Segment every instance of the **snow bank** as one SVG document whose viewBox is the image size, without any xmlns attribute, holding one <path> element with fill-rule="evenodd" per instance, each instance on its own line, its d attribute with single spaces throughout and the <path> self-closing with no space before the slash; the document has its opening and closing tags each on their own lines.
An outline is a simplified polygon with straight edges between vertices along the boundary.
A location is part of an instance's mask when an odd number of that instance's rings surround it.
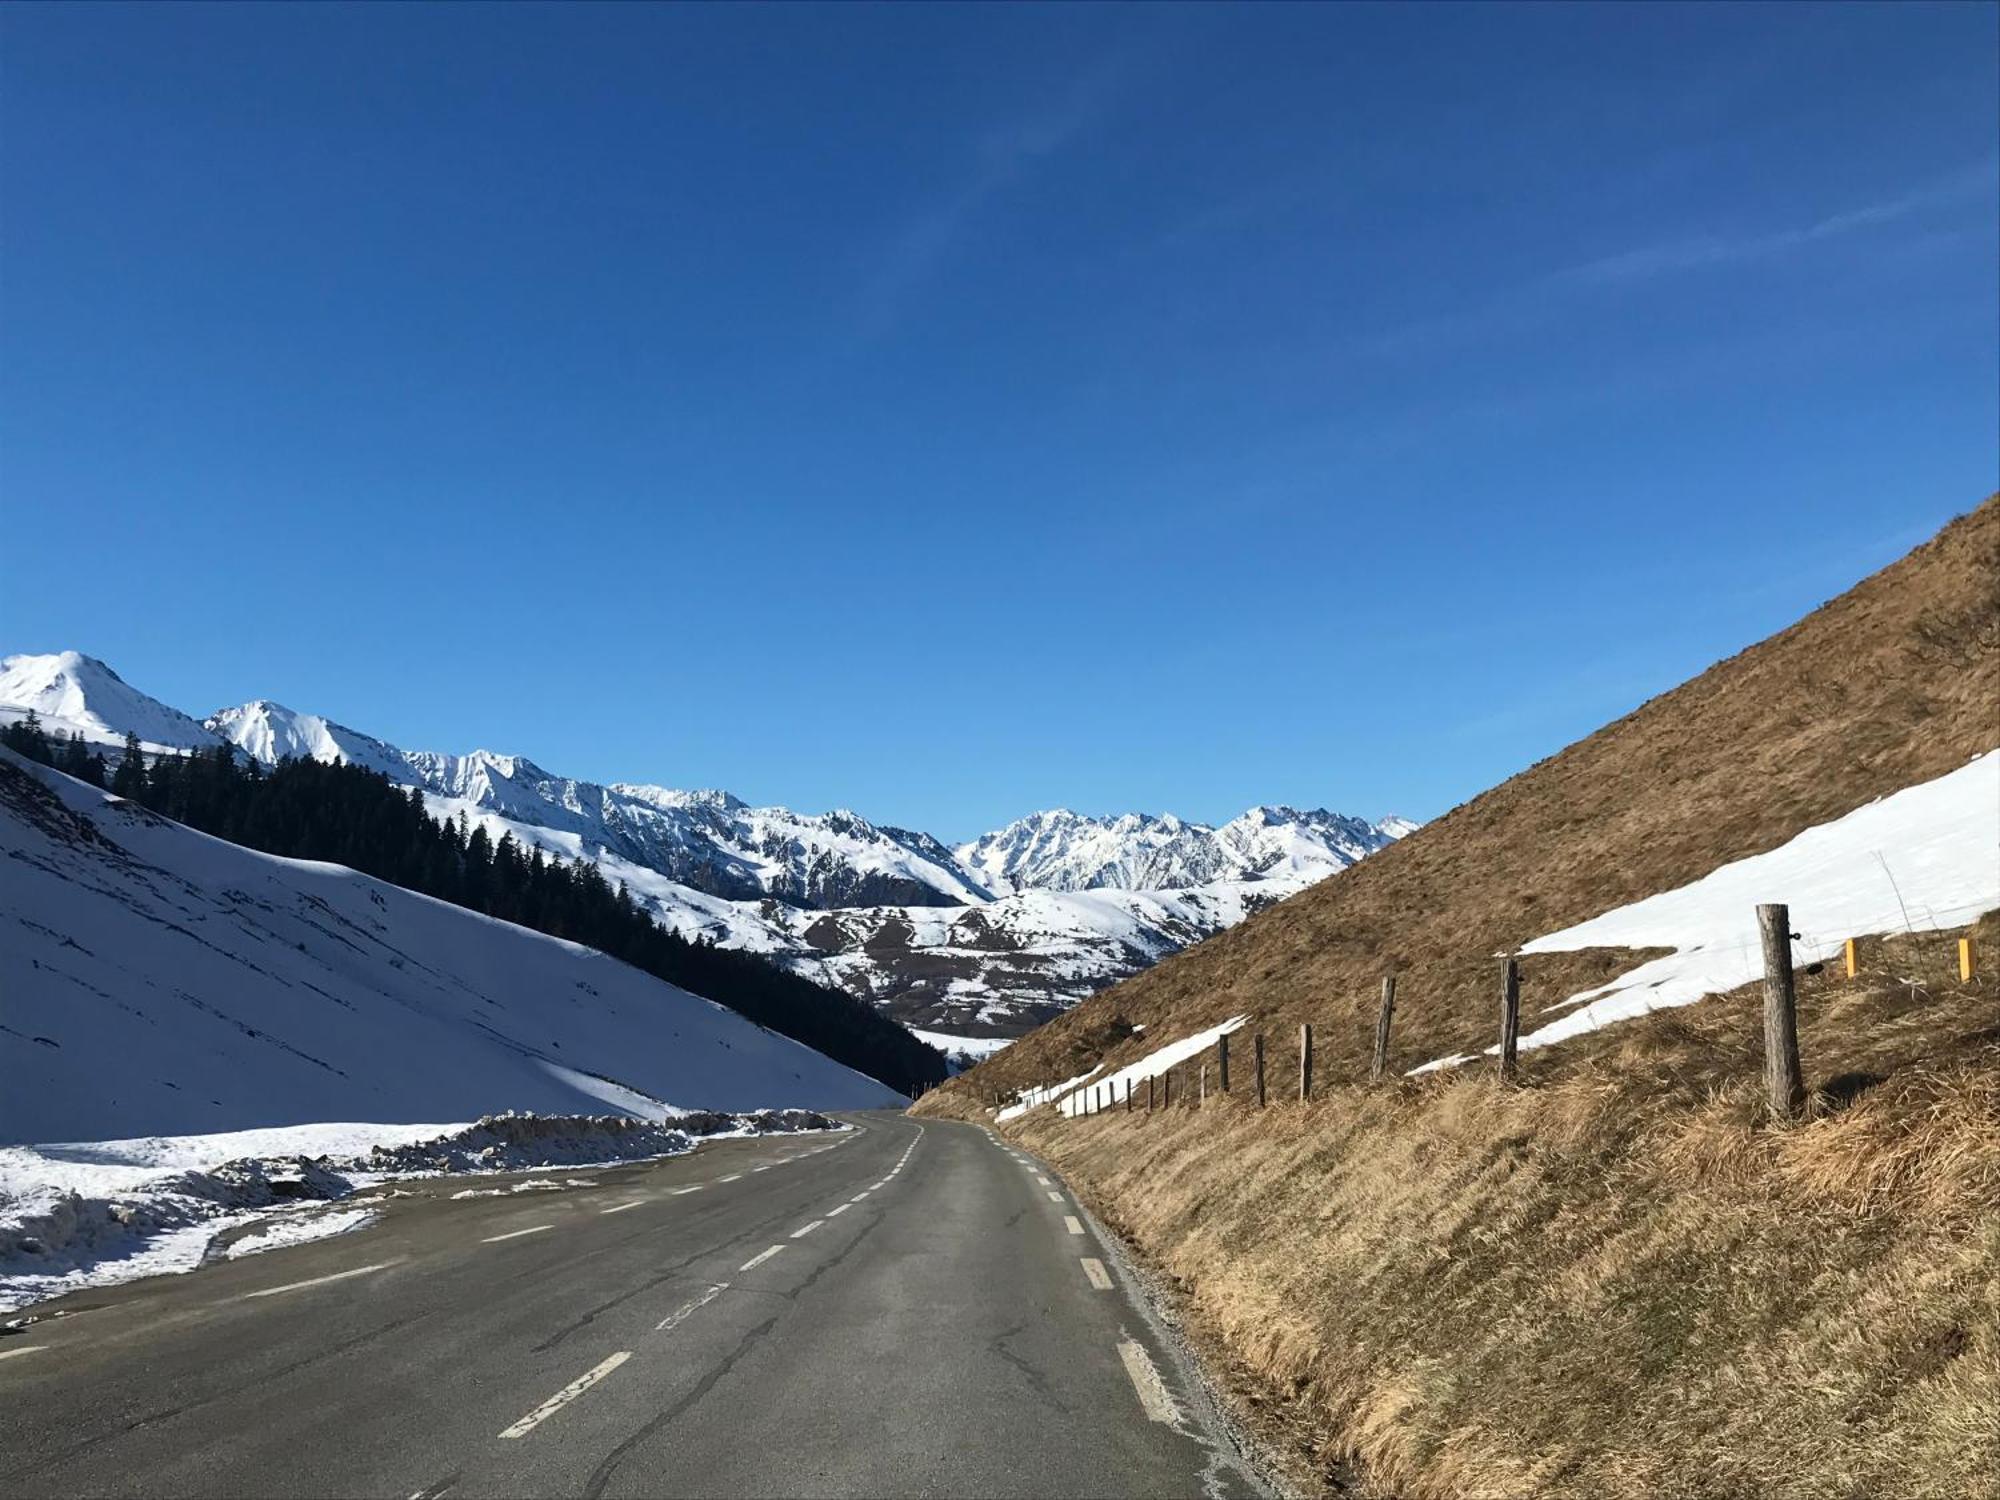
<svg viewBox="0 0 2000 1500">
<path fill-rule="evenodd" d="M 671 1126 L 620 1116 L 543 1116 L 508 1113 L 457 1126 L 316 1125 L 181 1137 L 0 1147 L 0 1312 L 90 1286 L 188 1270 L 201 1263 L 218 1237 L 279 1210 L 343 1199 L 361 1188 L 401 1177 L 612 1163 L 685 1153 L 701 1138 L 846 1128 L 813 1111 L 787 1110 L 733 1114 L 685 1110 Z M 283 1219 L 255 1233 L 261 1250 L 362 1226 L 359 1221 L 340 1221 L 342 1228 L 321 1228 L 331 1215 Z"/>
<path fill-rule="evenodd" d="M 1696 882 L 1611 911 L 1524 945 L 1524 954 L 1612 947 L 1670 947 L 1676 951 L 1548 1007 L 1546 1013 L 1568 1012 L 1520 1037 L 1522 1050 L 1547 1046 L 1616 1022 L 1734 990 L 1762 976 L 1761 941 L 1754 912 L 1758 903 L 1786 902 L 1795 932 L 1793 962 L 1803 964 L 1833 958 L 1848 938 L 1964 926 L 2000 906 L 2000 752 L 1987 752 L 1947 775 L 1876 800 L 1831 822 L 1807 829 L 1779 848 L 1722 866 Z M 1423 1072 L 1472 1060 L 1462 1055 L 1434 1060 L 1413 1071 Z"/>
</svg>

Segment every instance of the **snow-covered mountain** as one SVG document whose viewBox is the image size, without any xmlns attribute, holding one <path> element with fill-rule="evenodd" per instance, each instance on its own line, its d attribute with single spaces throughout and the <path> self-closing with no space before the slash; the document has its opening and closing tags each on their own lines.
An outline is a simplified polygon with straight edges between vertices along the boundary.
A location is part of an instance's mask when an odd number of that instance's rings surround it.
<svg viewBox="0 0 2000 1500">
<path fill-rule="evenodd" d="M 45 654 L 18 654 L 0 658 L 0 718 L 14 720 L 33 710 L 51 734 L 76 733 L 96 745 L 119 746 L 128 731 L 136 733 L 147 752 L 214 747 L 219 737 L 192 717 L 128 686 L 106 663 L 74 651 Z"/>
<path fill-rule="evenodd" d="M 0 994 L 7 996 L 0 1036 L 0 1142 L 191 1134 L 315 1121 L 465 1120 L 504 1107 L 576 1114 L 675 1107 L 874 1107 L 898 1102 L 891 1090 L 745 1018 L 589 949 L 463 910 L 333 865 L 280 859 L 214 839 L 0 750 L 0 880 Z"/>
<path fill-rule="evenodd" d="M 1109 887 L 1130 890 L 1178 890 L 1209 884 L 1331 873 L 1392 842 L 1413 826 L 1400 819 L 1380 825 L 1328 811 L 1268 806 L 1255 808 L 1217 828 L 1167 815 L 1128 814 L 1116 817 L 1090 817 L 1060 809 L 1032 814 L 954 850 L 959 861 L 999 894 L 1025 890 L 1079 891 Z"/>
<path fill-rule="evenodd" d="M 1038 813 L 953 849 L 927 834 L 875 823 L 847 810 L 807 816 L 782 807 L 752 807 L 726 792 L 566 779 L 516 755 L 407 751 L 355 729 L 263 699 L 218 711 L 199 723 L 129 687 L 101 662 L 72 652 L 0 662 L 0 721 L 35 709 L 49 727 L 115 745 L 131 726 L 152 752 L 230 743 L 262 763 L 290 756 L 350 762 L 422 790 L 434 815 L 459 818 L 567 858 L 590 858 L 679 933 L 758 953 L 875 1003 L 908 1024 L 986 1036 L 1020 1032 L 1103 987 L 1379 849 L 1416 826 L 1398 818 L 1377 824 L 1324 810 L 1258 807 L 1218 827 L 1148 813 L 1094 818 L 1063 810 Z"/>
</svg>

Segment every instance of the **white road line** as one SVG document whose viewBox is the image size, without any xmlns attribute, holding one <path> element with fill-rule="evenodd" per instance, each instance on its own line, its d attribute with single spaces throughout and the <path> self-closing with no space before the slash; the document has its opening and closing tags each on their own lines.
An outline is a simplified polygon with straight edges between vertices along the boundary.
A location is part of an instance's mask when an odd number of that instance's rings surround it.
<svg viewBox="0 0 2000 1500">
<path fill-rule="evenodd" d="M 824 1218 L 811 1221 L 793 1232 L 789 1237 L 795 1240 L 801 1238 L 822 1226 L 824 1222 Z"/>
<path fill-rule="evenodd" d="M 695 1312 L 716 1298 L 723 1291 L 728 1289 L 729 1283 L 719 1283 L 711 1286 L 700 1296 L 689 1302 L 655 1326 L 657 1331 L 669 1331 Z"/>
<path fill-rule="evenodd" d="M 529 1235 L 553 1229 L 553 1224 L 546 1224 L 517 1231 L 484 1238 L 481 1243 L 495 1243 Z"/>
<path fill-rule="evenodd" d="M 786 1247 L 781 1244 L 770 1247 L 739 1267 L 739 1272 L 746 1272 L 770 1259 L 782 1251 Z"/>
<path fill-rule="evenodd" d="M 847 1202 L 829 1210 L 827 1217 L 831 1217 L 836 1216 L 847 1211 L 853 1206 L 852 1202 Z"/>
<path fill-rule="evenodd" d="M 607 1215 L 618 1213 L 641 1206 L 645 1200 L 635 1200 L 608 1208 L 600 1210 L 600 1214 Z"/>
<path fill-rule="evenodd" d="M 1082 1224 L 1076 1216 L 1065 1216 L 1065 1224 L 1068 1234 L 1081 1236 L 1084 1232 Z"/>
<path fill-rule="evenodd" d="M 754 1172 L 761 1172 L 769 1169 L 770 1164 L 755 1166 L 751 1170 Z"/>
<path fill-rule="evenodd" d="M 672 1190 L 672 1195 L 684 1195 L 702 1190 L 704 1183 L 691 1186 L 685 1187 Z"/>
<path fill-rule="evenodd" d="M 1051 1190 L 1047 1195 L 1050 1201 L 1059 1203 L 1063 1201 L 1061 1192 Z"/>
<path fill-rule="evenodd" d="M 1177 1427 L 1181 1420 L 1178 1408 L 1143 1347 L 1130 1339 L 1120 1339 L 1118 1352 L 1146 1415 L 1151 1421 Z"/>
<path fill-rule="evenodd" d="M 630 1358 L 630 1351 L 622 1351 L 611 1356 L 564 1388 L 533 1411 L 499 1434 L 501 1439 L 516 1439 L 524 1436 L 543 1421 L 571 1402 Z"/>
<path fill-rule="evenodd" d="M 739 1173 L 734 1173 L 721 1177 L 718 1181 L 723 1183 L 732 1182 L 740 1179 L 745 1174 Z"/>
<path fill-rule="evenodd" d="M 343 1280 L 385 1269 L 400 1262 L 400 1260 L 373 1264 L 341 1272 L 248 1293 L 238 1300 L 263 1297 Z"/>
<path fill-rule="evenodd" d="M 1045 1187 L 1049 1185 L 1050 1181 L 1046 1176 L 1037 1174 L 1037 1181 Z"/>
<path fill-rule="evenodd" d="M 0 1351 L 0 1360 L 6 1359 L 40 1351 L 50 1346 L 24 1346 L 8 1348 Z"/>
<path fill-rule="evenodd" d="M 852 1198 L 849 1203 L 858 1203 L 870 1195 L 871 1189 L 863 1191 Z"/>
<path fill-rule="evenodd" d="M 1086 1257 L 1081 1259 L 1080 1263 L 1087 1278 L 1093 1288 L 1100 1291 L 1112 1290 L 1112 1282 L 1101 1260 Z"/>
</svg>

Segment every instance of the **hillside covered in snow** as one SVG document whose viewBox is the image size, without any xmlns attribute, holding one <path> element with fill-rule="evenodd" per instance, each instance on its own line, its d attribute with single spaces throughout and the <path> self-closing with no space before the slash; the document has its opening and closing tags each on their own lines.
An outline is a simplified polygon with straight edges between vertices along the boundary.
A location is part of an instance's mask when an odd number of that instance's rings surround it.
<svg viewBox="0 0 2000 1500">
<path fill-rule="evenodd" d="M 664 1119 L 676 1108 L 868 1107 L 898 1103 L 893 1091 L 727 1010 L 591 950 L 446 905 L 336 866 L 273 858 L 202 834 L 0 751 L 0 1073 L 0 1142 L 196 1134 L 320 1121 L 451 1121 L 509 1108 L 573 1114 L 615 1110 Z"/>
<path fill-rule="evenodd" d="M 431 812 L 567 859 L 590 859 L 679 935 L 763 955 L 799 974 L 868 1000 L 907 1024 L 975 1038 L 1009 1036 L 1389 844 L 1415 826 L 1398 818 L 1377 824 L 1320 809 L 1258 807 L 1216 828 L 1170 816 L 1090 817 L 1063 810 L 1038 813 L 954 848 L 927 834 L 876 823 L 845 809 L 811 816 L 780 807 L 753 807 L 724 791 L 686 791 L 639 783 L 601 785 L 560 776 L 516 755 L 411 751 L 318 716 L 259 699 L 196 720 L 131 688 L 105 664 L 75 651 L 0 659 L 0 722 L 34 711 L 48 729 L 114 748 L 133 731 L 149 754 L 229 745 L 266 766 L 288 757 L 355 764 L 422 791 Z"/>
</svg>

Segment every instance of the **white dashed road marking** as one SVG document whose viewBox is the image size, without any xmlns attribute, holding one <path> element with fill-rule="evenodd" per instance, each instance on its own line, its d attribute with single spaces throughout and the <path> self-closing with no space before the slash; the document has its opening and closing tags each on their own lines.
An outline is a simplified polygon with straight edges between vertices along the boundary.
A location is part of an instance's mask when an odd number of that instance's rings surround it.
<svg viewBox="0 0 2000 1500">
<path fill-rule="evenodd" d="M 484 1238 L 481 1243 L 495 1243 L 551 1230 L 555 1226 L 548 1224 L 542 1225 L 498 1235 Z"/>
<path fill-rule="evenodd" d="M 1130 1339 L 1121 1339 L 1118 1351 L 1147 1417 L 1151 1421 L 1177 1427 L 1180 1422 L 1180 1413 L 1171 1395 L 1143 1347 Z"/>
<path fill-rule="evenodd" d="M 618 1213 L 641 1206 L 644 1200 L 636 1200 L 600 1210 L 600 1214 L 607 1215 Z"/>
<path fill-rule="evenodd" d="M 785 1247 L 781 1245 L 773 1245 L 757 1255 L 739 1267 L 739 1272 L 746 1272 L 767 1261 L 782 1251 Z"/>
<path fill-rule="evenodd" d="M 803 1237 L 818 1228 L 824 1223 L 824 1219 L 816 1219 L 793 1231 L 790 1237 L 795 1240 Z"/>
<path fill-rule="evenodd" d="M 259 1298 L 344 1280 L 385 1269 L 400 1262 L 393 1261 L 369 1265 L 341 1272 L 244 1294 L 244 1299 Z"/>
<path fill-rule="evenodd" d="M 734 1173 L 721 1177 L 718 1181 L 723 1183 L 732 1182 L 740 1179 L 745 1174 L 739 1173 Z"/>
<path fill-rule="evenodd" d="M 499 1434 L 502 1439 L 515 1439 L 524 1436 L 539 1424 L 571 1402 L 630 1358 L 630 1351 L 622 1351 L 611 1356 L 564 1388 L 533 1411 Z"/>
<path fill-rule="evenodd" d="M 1081 1236 L 1084 1232 L 1083 1227 L 1079 1219 L 1073 1216 L 1065 1216 L 1065 1224 L 1068 1234 Z"/>
<path fill-rule="evenodd" d="M 829 1210 L 827 1217 L 831 1217 L 836 1216 L 847 1211 L 853 1206 L 853 1202 L 847 1202 Z"/>
<path fill-rule="evenodd" d="M 1112 1290 L 1112 1282 L 1101 1260 L 1086 1257 L 1081 1259 L 1080 1263 L 1087 1278 L 1093 1288 L 1100 1291 Z"/>
<path fill-rule="evenodd" d="M 42 1350 L 49 1346 L 23 1346 L 0 1350 L 0 1360 L 20 1356 Z"/>
<path fill-rule="evenodd" d="M 672 1195 L 684 1195 L 695 1192 L 700 1191 L 705 1184 L 697 1184 L 672 1190 Z"/>
<path fill-rule="evenodd" d="M 1063 1201 L 1061 1192 L 1051 1190 L 1047 1195 L 1050 1201 L 1059 1203 Z"/>
</svg>

